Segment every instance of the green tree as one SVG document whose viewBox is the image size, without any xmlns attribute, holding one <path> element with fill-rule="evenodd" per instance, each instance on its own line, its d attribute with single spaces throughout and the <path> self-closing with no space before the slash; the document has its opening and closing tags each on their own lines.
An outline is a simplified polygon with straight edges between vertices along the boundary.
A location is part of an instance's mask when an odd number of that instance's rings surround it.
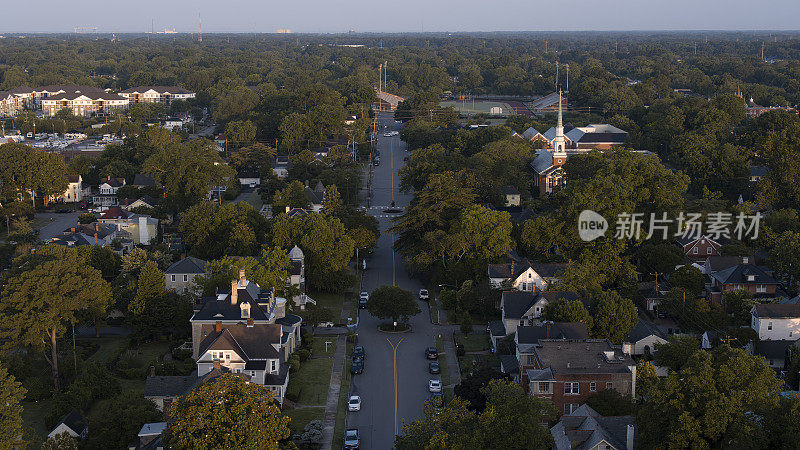
<svg viewBox="0 0 800 450">
<path fill-rule="evenodd" d="M 684 265 L 673 273 L 670 277 L 670 282 L 671 286 L 683 289 L 687 294 L 687 296 L 696 296 L 700 294 L 704 287 L 704 279 L 702 273 L 695 267 L 688 265 Z"/>
<path fill-rule="evenodd" d="M 25 445 L 22 439 L 23 435 L 23 423 L 21 415 L 23 409 L 21 402 L 25 397 L 27 391 L 22 386 L 7 370 L 5 367 L 0 367 L 0 427 L 0 448 L 7 449 L 20 448 Z"/>
<path fill-rule="evenodd" d="M 290 419 L 282 414 L 279 407 L 273 399 L 271 391 L 260 385 L 247 383 L 241 378 L 231 374 L 224 374 L 216 382 L 203 384 L 191 391 L 171 406 L 171 420 L 165 435 L 165 440 L 171 448 L 208 450 L 222 448 L 248 448 L 279 449 L 279 441 L 290 437 L 289 423 Z"/>
<path fill-rule="evenodd" d="M 306 309 L 303 314 L 304 319 L 312 328 L 312 334 L 318 324 L 332 321 L 335 319 L 332 311 L 326 307 L 314 304 L 307 304 Z"/>
<path fill-rule="evenodd" d="M 144 265 L 139 275 L 136 294 L 129 307 L 130 312 L 135 315 L 139 315 L 143 313 L 149 301 L 156 298 L 163 296 L 166 291 L 164 272 L 161 271 L 155 261 L 149 260 Z"/>
<path fill-rule="evenodd" d="M 450 259 L 456 262 L 463 262 L 477 275 L 483 273 L 486 269 L 486 264 L 497 260 L 512 251 L 512 240 L 511 236 L 512 226 L 509 213 L 501 211 L 494 211 L 479 205 L 473 205 L 461 212 L 459 219 L 454 222 L 449 233 L 447 246 Z"/>
<path fill-rule="evenodd" d="M 555 322 L 581 322 L 586 324 L 588 329 L 592 329 L 592 318 L 580 300 L 572 300 L 560 299 L 545 306 L 543 316 L 548 320 Z"/>
<path fill-rule="evenodd" d="M 727 291 L 723 292 L 723 303 L 725 306 L 727 313 L 733 317 L 733 319 L 737 325 L 744 326 L 749 325 L 750 321 L 752 308 L 755 303 L 752 294 L 748 291 L 741 289 L 737 290 Z"/>
<path fill-rule="evenodd" d="M 284 212 L 286 207 L 293 208 L 307 208 L 309 205 L 309 200 L 307 196 L 306 197 L 305 186 L 299 181 L 296 180 L 291 182 L 282 190 L 276 192 L 272 200 L 273 210 L 277 212 Z"/>
<path fill-rule="evenodd" d="M 58 361 L 57 339 L 66 331 L 68 326 L 76 323 L 80 314 L 99 315 L 111 305 L 111 290 L 100 271 L 83 263 L 75 250 L 65 249 L 61 258 L 43 257 L 41 261 L 9 279 L 0 302 L 0 333 L 6 341 L 6 346 L 29 346 L 43 350 L 50 349 L 50 355 L 44 354 L 51 367 L 56 391 L 60 388 Z"/>
<path fill-rule="evenodd" d="M 242 146 L 250 144 L 254 141 L 257 131 L 256 125 L 251 120 L 246 120 L 244 121 L 233 121 L 228 123 L 225 128 L 225 137 L 233 144 L 237 146 Z"/>
<path fill-rule="evenodd" d="M 384 285 L 374 290 L 367 301 L 366 309 L 374 316 L 384 320 L 389 319 L 393 322 L 400 320 L 406 322 L 411 317 L 421 312 L 416 300 L 411 292 L 395 286 Z"/>
<path fill-rule="evenodd" d="M 63 432 L 48 439 L 42 444 L 41 450 L 78 450 L 79 447 L 77 439 L 73 437 L 67 432 Z"/>
<path fill-rule="evenodd" d="M 592 395 L 586 400 L 586 404 L 603 416 L 622 416 L 635 414 L 635 403 L 633 398 L 628 394 L 623 395 L 614 389 L 604 389 Z"/>
<path fill-rule="evenodd" d="M 143 424 L 162 421 L 164 415 L 157 410 L 153 402 L 132 391 L 125 391 L 105 402 L 99 403 L 100 411 L 91 418 L 88 427 L 89 433 L 85 443 L 87 448 L 93 449 L 122 448 L 135 439 Z"/>
<path fill-rule="evenodd" d="M 593 325 L 592 332 L 594 338 L 608 339 L 615 344 L 621 344 L 631 330 L 636 324 L 638 320 L 638 310 L 631 300 L 620 296 L 615 290 L 608 292 L 604 292 L 594 299 L 591 304 Z"/>
<path fill-rule="evenodd" d="M 658 383 L 649 393 L 649 397 L 637 412 L 638 443 L 646 448 L 711 448 L 724 447 L 730 443 L 745 442 L 759 431 L 762 425 L 758 415 L 752 412 L 777 407 L 782 382 L 776 378 L 773 370 L 763 363 L 761 358 L 748 355 L 744 350 L 731 348 L 726 345 L 720 345 L 710 352 L 699 350 L 694 352 L 679 372 L 672 372 Z"/>
<path fill-rule="evenodd" d="M 788 286 L 795 291 L 797 290 L 797 284 L 800 279 L 800 233 L 789 231 L 785 231 L 775 238 L 775 240 L 770 249 L 770 265 L 774 270 L 776 274 L 786 279 Z"/>
<path fill-rule="evenodd" d="M 700 343 L 696 337 L 688 336 L 671 337 L 666 344 L 656 344 L 654 362 L 658 366 L 667 367 L 671 370 L 677 372 L 686 364 L 689 359 L 696 351 L 700 349 Z"/>
<path fill-rule="evenodd" d="M 482 412 L 485 408 L 487 399 L 483 390 L 491 380 L 498 379 L 511 379 L 508 375 L 489 367 L 483 367 L 462 378 L 460 383 L 454 387 L 454 395 L 470 403 L 466 406 L 471 410 Z"/>
</svg>

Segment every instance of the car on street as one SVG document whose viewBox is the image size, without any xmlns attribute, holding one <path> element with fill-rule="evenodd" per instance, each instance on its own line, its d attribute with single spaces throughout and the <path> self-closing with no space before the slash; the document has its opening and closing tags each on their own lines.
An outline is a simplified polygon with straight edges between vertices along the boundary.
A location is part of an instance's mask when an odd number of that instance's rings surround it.
<svg viewBox="0 0 800 450">
<path fill-rule="evenodd" d="M 375 157 L 374 162 L 374 166 L 380 166 L 380 159 L 379 157 Z"/>
<path fill-rule="evenodd" d="M 359 357 L 363 359 L 365 359 L 366 354 L 365 353 L 364 347 L 362 345 L 358 345 L 353 348 L 353 352 L 352 356 L 355 357 Z"/>
<path fill-rule="evenodd" d="M 382 135 L 385 137 L 390 137 L 392 136 L 391 132 L 387 132 Z"/>
<path fill-rule="evenodd" d="M 437 380 L 433 379 L 429 381 L 429 391 L 432 393 L 438 393 L 442 392 L 442 384 L 440 380 Z"/>
<path fill-rule="evenodd" d="M 360 411 L 361 405 L 361 400 L 360 396 L 354 395 L 349 398 L 348 405 L 348 411 L 354 412 L 355 411 Z"/>
<path fill-rule="evenodd" d="M 430 347 L 426 348 L 425 353 L 427 359 L 438 359 L 438 352 L 436 348 L 434 347 Z"/>
<path fill-rule="evenodd" d="M 359 308 L 362 309 L 366 308 L 366 305 L 369 298 L 369 294 L 365 291 L 364 291 L 360 293 L 359 302 Z"/>
<path fill-rule="evenodd" d="M 359 374 L 363 373 L 364 367 L 364 362 L 363 358 L 357 357 L 353 357 L 351 365 L 351 374 Z"/>
<path fill-rule="evenodd" d="M 343 447 L 346 449 L 358 449 L 360 443 L 359 438 L 359 434 L 357 429 L 352 428 L 350 429 L 346 429 L 344 439 L 344 443 Z"/>
<path fill-rule="evenodd" d="M 429 373 L 432 374 L 440 374 L 440 367 L 438 362 L 430 362 L 429 365 Z"/>
<path fill-rule="evenodd" d="M 399 132 L 397 131 L 392 131 L 391 130 L 390 135 L 395 136 L 399 135 Z"/>
<path fill-rule="evenodd" d="M 428 301 L 429 299 L 429 293 L 427 289 L 420 289 L 418 294 L 419 300 L 424 301 Z"/>
</svg>

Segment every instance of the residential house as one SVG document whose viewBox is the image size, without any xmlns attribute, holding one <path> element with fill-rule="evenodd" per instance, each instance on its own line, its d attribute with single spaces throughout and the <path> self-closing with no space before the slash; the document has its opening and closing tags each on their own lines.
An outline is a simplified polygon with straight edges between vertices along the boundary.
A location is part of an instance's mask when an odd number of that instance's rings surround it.
<svg viewBox="0 0 800 450">
<path fill-rule="evenodd" d="M 722 256 L 721 249 L 723 244 L 720 241 L 712 239 L 705 235 L 697 237 L 681 237 L 676 240 L 677 244 L 680 245 L 685 255 L 692 261 L 703 265 L 709 257 L 715 256 Z"/>
<path fill-rule="evenodd" d="M 623 345 L 623 351 L 631 355 L 649 355 L 655 353 L 655 344 L 663 344 L 667 343 L 667 337 L 665 333 L 654 324 L 639 318 L 635 327 L 629 333 Z"/>
<path fill-rule="evenodd" d="M 665 297 L 671 288 L 671 286 L 668 282 L 658 281 L 648 282 L 639 283 L 639 293 L 643 300 L 644 306 L 647 311 L 655 311 L 657 307 Z"/>
<path fill-rule="evenodd" d="M 159 220 L 147 215 L 137 214 L 123 209 L 119 207 L 111 207 L 104 212 L 97 220 L 102 224 L 114 224 L 120 232 L 126 233 L 128 238 L 136 244 L 148 245 L 157 237 Z"/>
<path fill-rule="evenodd" d="M 588 339 L 588 329 L 586 324 L 581 322 L 551 322 L 547 321 L 534 325 L 519 326 L 514 336 L 515 348 L 515 353 L 514 358 L 517 362 L 513 364 L 518 370 L 514 375 L 520 377 L 519 368 L 523 366 L 533 367 L 535 358 L 534 349 L 543 340 Z"/>
<path fill-rule="evenodd" d="M 756 183 L 762 178 L 766 176 L 768 172 L 767 166 L 750 166 L 750 174 L 749 179 L 750 183 Z"/>
<path fill-rule="evenodd" d="M 135 175 L 134 179 L 130 186 L 133 186 L 139 188 L 151 187 L 155 187 L 156 185 L 154 178 L 150 175 L 140 173 Z"/>
<path fill-rule="evenodd" d="M 272 169 L 274 174 L 280 179 L 284 179 L 288 176 L 288 172 L 292 165 L 289 155 L 277 155 L 272 165 Z"/>
<path fill-rule="evenodd" d="M 74 438 L 85 438 L 88 432 L 87 421 L 77 410 L 73 409 L 66 415 L 59 422 L 48 435 L 48 438 L 53 438 L 61 434 L 65 433 Z"/>
<path fill-rule="evenodd" d="M 69 203 L 81 202 L 90 195 L 90 186 L 86 183 L 84 183 L 81 175 L 67 175 L 68 181 L 68 186 L 61 198 L 62 201 Z"/>
<path fill-rule="evenodd" d="M 165 270 L 165 280 L 166 288 L 181 294 L 188 291 L 196 293 L 195 277 L 199 275 L 203 275 L 207 274 L 206 267 L 206 261 L 191 256 L 187 256 L 174 263 Z"/>
<path fill-rule="evenodd" d="M 15 95 L 9 91 L 0 91 L 0 117 L 13 117 L 19 114 L 19 112 L 23 109 L 24 103 L 23 99 Z"/>
<path fill-rule="evenodd" d="M 573 412 L 591 396 L 604 389 L 614 389 L 624 395 L 636 396 L 636 363 L 618 347 L 611 344 L 608 340 L 596 339 L 578 339 L 576 340 L 540 340 L 532 349 L 532 358 L 524 363 L 520 363 L 521 381 L 530 394 L 551 401 L 560 413 L 569 414 Z"/>
<path fill-rule="evenodd" d="M 783 371 L 788 368 L 788 363 L 793 353 L 799 350 L 797 344 L 799 338 L 788 340 L 767 340 L 756 342 L 754 354 L 763 357 L 769 366 L 779 372 Z"/>
<path fill-rule="evenodd" d="M 119 188 L 126 185 L 126 182 L 124 178 L 113 178 L 109 177 L 108 179 L 100 184 L 98 188 L 98 192 L 92 197 L 92 203 L 97 206 L 107 207 L 118 206 L 120 201 L 117 197 L 117 192 Z"/>
<path fill-rule="evenodd" d="M 87 117 L 99 112 L 110 113 L 116 110 L 127 108 L 129 103 L 128 99 L 103 89 L 87 86 L 58 86 L 56 92 L 47 92 L 47 96 L 41 97 L 40 101 L 42 109 L 45 115 L 51 117 L 61 110 L 69 108 L 75 116 Z"/>
<path fill-rule="evenodd" d="M 721 304 L 724 292 L 734 290 L 746 290 L 755 297 L 766 298 L 772 298 L 780 296 L 783 293 L 778 288 L 779 283 L 769 274 L 762 268 L 753 264 L 739 264 L 711 274 L 711 284 L 708 289 L 708 296 L 711 301 Z"/>
<path fill-rule="evenodd" d="M 554 442 L 553 449 L 558 450 L 633 450 L 636 436 L 635 416 L 602 416 L 585 403 L 571 413 L 564 415 L 558 423 L 550 429 Z"/>
<path fill-rule="evenodd" d="M 755 304 L 751 310 L 751 328 L 757 332 L 761 341 L 772 340 L 795 340 L 800 338 L 800 304 L 787 304 L 765 303 L 763 304 Z"/>
<path fill-rule="evenodd" d="M 61 235 L 57 235 L 50 239 L 48 243 L 73 247 L 81 246 L 85 245 L 110 246 L 112 241 L 125 239 L 114 224 L 102 224 L 98 222 L 88 224 L 78 224 L 74 227 L 64 230 Z"/>
<path fill-rule="evenodd" d="M 714 347 L 718 342 L 718 335 L 717 331 L 711 330 L 706 330 L 701 336 L 701 348 L 708 350 Z"/>
<path fill-rule="evenodd" d="M 123 90 L 119 95 L 127 99 L 131 104 L 140 103 L 160 103 L 168 105 L 174 100 L 187 100 L 196 97 L 195 93 L 180 87 L 172 86 L 140 86 Z"/>
<path fill-rule="evenodd" d="M 260 175 L 257 170 L 249 169 L 240 169 L 237 176 L 240 184 L 245 187 L 254 188 L 261 185 L 261 179 Z"/>
<path fill-rule="evenodd" d="M 165 446 L 162 441 L 162 435 L 167 427 L 167 422 L 158 422 L 154 423 L 148 423 L 144 424 L 138 433 L 136 439 L 132 443 L 128 445 L 128 450 L 163 450 Z"/>
<path fill-rule="evenodd" d="M 501 192 L 503 196 L 504 202 L 504 207 L 520 206 L 520 193 L 518 189 L 514 186 L 509 185 L 501 187 Z"/>
<path fill-rule="evenodd" d="M 322 210 L 323 205 L 324 195 L 325 189 L 321 181 L 318 181 L 315 187 L 312 189 L 308 186 L 308 182 L 306 182 L 304 193 L 309 203 L 309 209 L 313 212 L 318 212 Z"/>
<path fill-rule="evenodd" d="M 127 201 L 131 199 L 126 199 L 126 207 L 129 211 L 138 208 L 142 207 L 151 209 L 157 207 L 159 203 L 158 199 L 146 195 L 138 199 L 128 202 Z"/>
<path fill-rule="evenodd" d="M 706 258 L 705 262 L 701 266 L 701 272 L 709 276 L 715 273 L 740 264 L 750 264 L 753 260 L 753 258 L 748 256 L 743 257 L 737 256 L 715 256 L 713 255 Z"/>
<path fill-rule="evenodd" d="M 569 300 L 579 300 L 584 301 L 576 293 L 570 292 L 545 291 L 541 292 L 519 291 L 504 291 L 502 294 L 500 307 L 502 324 L 505 330 L 505 336 L 509 335 L 515 332 L 518 326 L 532 325 L 534 321 L 541 318 L 547 305 L 560 299 Z"/>
<path fill-rule="evenodd" d="M 551 284 L 557 283 L 559 274 L 566 268 L 566 264 L 552 263 L 532 263 L 527 259 L 521 257 L 511 251 L 507 257 L 507 262 L 500 264 L 488 264 L 488 275 L 490 287 L 494 289 L 513 289 L 523 291 L 543 291 Z"/>
</svg>

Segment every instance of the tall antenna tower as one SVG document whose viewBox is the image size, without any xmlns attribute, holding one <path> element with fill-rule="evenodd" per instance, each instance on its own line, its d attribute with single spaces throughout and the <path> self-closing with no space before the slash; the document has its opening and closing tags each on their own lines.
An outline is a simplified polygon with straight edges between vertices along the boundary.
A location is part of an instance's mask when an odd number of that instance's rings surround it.
<svg viewBox="0 0 800 450">
<path fill-rule="evenodd" d="M 761 58 L 763 62 L 765 60 L 764 55 L 764 49 L 765 45 L 763 41 L 762 40 L 761 53 Z"/>
<path fill-rule="evenodd" d="M 202 42 L 202 20 L 200 16 L 200 14 L 198 11 L 199 32 L 199 42 Z"/>
</svg>

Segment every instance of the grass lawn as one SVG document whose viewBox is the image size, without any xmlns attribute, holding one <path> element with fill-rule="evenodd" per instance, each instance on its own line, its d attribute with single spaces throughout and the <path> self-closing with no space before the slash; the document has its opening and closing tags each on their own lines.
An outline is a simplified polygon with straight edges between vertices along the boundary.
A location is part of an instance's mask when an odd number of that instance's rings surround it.
<svg viewBox="0 0 800 450">
<path fill-rule="evenodd" d="M 488 351 L 490 348 L 490 342 L 487 333 L 472 333 L 465 335 L 456 332 L 455 337 L 456 342 L 463 344 L 466 352 L 471 352 Z"/>
<path fill-rule="evenodd" d="M 48 399 L 35 402 L 22 402 L 23 409 L 22 418 L 24 425 L 31 428 L 35 437 L 36 438 L 40 439 L 39 444 L 45 440 L 47 435 L 51 430 L 46 427 L 45 422 L 45 417 L 52 407 L 53 401 Z M 37 442 L 32 444 L 35 444 L 30 448 L 38 448 Z"/>
<path fill-rule="evenodd" d="M 285 415 L 291 418 L 290 427 L 292 434 L 302 434 L 305 426 L 310 422 L 314 420 L 323 420 L 325 408 L 323 407 L 310 407 L 282 411 Z"/>
<path fill-rule="evenodd" d="M 338 449 L 342 448 L 347 413 L 347 404 L 349 400 L 349 387 L 351 378 L 350 369 L 350 365 L 352 350 L 355 344 L 347 342 L 346 361 L 344 365 L 338 402 L 336 419 L 335 424 L 332 447 L 334 449 Z"/>
<path fill-rule="evenodd" d="M 302 363 L 299 370 L 291 375 L 286 394 L 298 400 L 294 402 L 303 405 L 324 406 L 327 400 L 333 360 L 326 356 L 332 356 L 336 349 L 336 340 L 319 337 L 315 337 L 313 348 L 313 357 Z M 328 352 L 325 351 L 325 341 L 331 341 Z"/>
<path fill-rule="evenodd" d="M 459 363 L 460 365 L 462 378 L 469 374 L 472 371 L 486 365 L 497 370 L 500 370 L 500 362 L 498 357 L 493 354 L 468 354 L 459 358 Z"/>
<path fill-rule="evenodd" d="M 128 342 L 126 337 L 112 337 L 107 338 L 101 338 L 87 339 L 85 340 L 100 345 L 97 351 L 89 357 L 87 361 L 99 363 L 106 363 L 115 356 L 118 350 Z"/>
<path fill-rule="evenodd" d="M 245 201 L 251 205 L 256 211 L 260 211 L 263 204 L 261 197 L 255 189 L 245 200 Z"/>
<path fill-rule="evenodd" d="M 307 294 L 316 301 L 318 306 L 322 306 L 327 308 L 332 311 L 335 323 L 341 321 L 342 308 L 344 300 L 344 294 L 336 294 L 324 292 L 315 292 Z M 302 316 L 302 310 L 298 314 Z"/>
<path fill-rule="evenodd" d="M 440 367 L 442 384 L 446 386 L 450 384 L 450 378 L 448 365 L 446 356 L 443 355 L 444 349 L 442 338 L 437 335 L 436 340 L 436 346 L 437 350 L 441 356 L 438 359 Z"/>
</svg>

